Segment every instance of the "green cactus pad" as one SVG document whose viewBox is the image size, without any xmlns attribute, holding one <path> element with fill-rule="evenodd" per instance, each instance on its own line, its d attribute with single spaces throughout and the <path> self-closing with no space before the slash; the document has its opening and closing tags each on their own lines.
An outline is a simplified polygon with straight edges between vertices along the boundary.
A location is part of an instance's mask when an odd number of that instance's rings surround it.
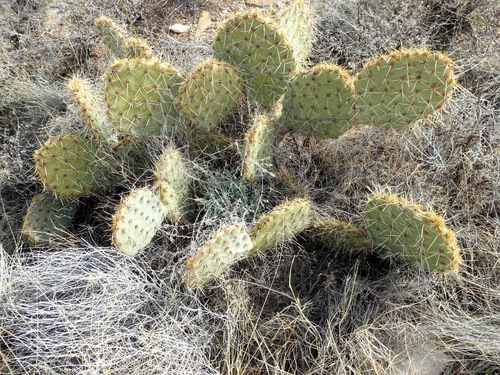
<svg viewBox="0 0 500 375">
<path fill-rule="evenodd" d="M 286 126 L 304 135 L 325 138 L 336 138 L 349 129 L 353 121 L 354 114 L 353 109 L 353 100 L 354 88 L 350 80 L 349 74 L 340 67 L 333 64 L 322 64 L 297 74 L 293 78 L 285 95 L 283 107 L 283 114 L 281 122 Z"/>
<path fill-rule="evenodd" d="M 185 161 L 180 151 L 176 149 L 168 148 L 163 153 L 158 161 L 155 169 L 156 185 L 158 189 L 161 200 L 167 209 L 167 218 L 174 223 L 185 219 L 188 214 L 188 200 L 191 194 L 190 184 L 191 178 Z"/>
<path fill-rule="evenodd" d="M 148 44 L 145 41 L 138 38 L 127 38 L 114 21 L 107 17 L 101 16 L 96 22 L 99 35 L 104 43 L 108 46 L 115 56 L 120 59 L 127 58 L 150 57 L 152 56 L 152 51 Z"/>
<path fill-rule="evenodd" d="M 358 113 L 357 120 L 361 123 L 390 128 L 402 128 L 424 118 L 443 107 L 446 101 L 450 98 L 456 83 L 453 72 L 452 62 L 442 53 L 423 50 L 394 51 L 389 55 L 382 55 L 377 60 L 368 62 L 355 79 L 355 105 Z"/>
<path fill-rule="evenodd" d="M 79 135 L 61 135 L 47 141 L 40 149 L 36 150 L 34 158 L 36 170 L 46 187 L 57 193 L 58 195 L 70 197 L 79 197 L 92 191 L 98 187 L 106 179 L 109 169 L 109 167 L 105 161 L 105 155 L 101 150 L 96 142 Z"/>
<path fill-rule="evenodd" d="M 127 255 L 136 255 L 150 243 L 163 221 L 165 217 L 167 209 L 163 204 L 149 188 L 134 189 L 130 194 L 123 198 L 117 208 L 115 213 L 112 218 L 112 240 L 115 247 L 121 252 Z"/>
<path fill-rule="evenodd" d="M 24 219 L 23 233 L 32 243 L 46 243 L 66 236 L 66 229 L 68 228 L 77 209 L 78 201 L 70 198 L 56 196 L 53 192 L 48 191 L 36 196 L 32 201 Z"/>
<path fill-rule="evenodd" d="M 366 230 L 356 227 L 352 224 L 334 219 L 325 219 L 323 220 L 314 220 L 309 229 L 309 233 L 313 241 L 322 245 L 330 249 L 337 249 L 353 251 L 365 251 L 370 250 L 373 246 L 372 242 L 367 236 Z"/>
<path fill-rule="evenodd" d="M 104 143 L 111 145 L 115 145 L 118 143 L 118 139 L 116 130 L 108 120 L 104 103 L 98 100 L 90 88 L 82 79 L 74 77 L 68 83 L 68 87 L 73 94 L 75 102 L 84 116 L 88 127 L 95 138 Z"/>
<path fill-rule="evenodd" d="M 185 279 L 186 285 L 190 288 L 199 288 L 219 277 L 229 270 L 230 266 L 239 260 L 246 257 L 251 249 L 253 244 L 251 239 L 247 232 L 245 225 L 241 224 L 234 224 L 223 228 L 218 232 L 198 250 L 196 254 L 188 260 L 186 268 Z"/>
<path fill-rule="evenodd" d="M 295 1 L 283 10 L 278 17 L 278 21 L 281 28 L 294 47 L 294 51 L 297 61 L 304 61 L 309 54 L 313 43 L 313 35 L 314 31 L 311 13 L 308 7 L 304 3 L 303 1 Z"/>
<path fill-rule="evenodd" d="M 112 65 L 105 91 L 105 98 L 108 109 L 108 116 L 121 134 L 139 138 L 161 135 L 163 131 L 170 132 L 174 129 L 177 119 L 177 110 L 174 104 L 174 99 L 183 80 L 182 75 L 173 67 L 169 64 L 154 60 L 131 59 L 118 61 Z"/>
<path fill-rule="evenodd" d="M 243 86 L 241 77 L 236 68 L 227 63 L 212 59 L 205 62 L 196 68 L 180 89 L 178 95 L 178 107 L 181 113 L 189 119 L 192 123 L 206 131 L 211 131 L 232 111 L 236 108 L 239 100 L 242 96 Z"/>
<path fill-rule="evenodd" d="M 392 194 L 377 193 L 368 199 L 365 211 L 365 221 L 367 230 L 375 245 L 388 249 L 391 253 L 400 255 L 409 263 L 413 265 L 418 264 L 427 270 L 433 272 L 437 271 L 442 272 L 447 271 L 458 272 L 461 263 L 460 248 L 456 241 L 454 233 L 446 227 L 444 219 L 431 211 L 425 211 L 418 205 L 410 201 L 405 201 Z"/>
<path fill-rule="evenodd" d="M 275 136 L 276 120 L 266 115 L 261 115 L 256 118 L 245 137 L 245 148 L 242 157 L 242 175 L 245 180 L 251 182 L 261 179 L 264 175 L 266 170 L 269 170 L 272 165 L 274 153 L 274 142 Z"/>
<path fill-rule="evenodd" d="M 255 99 L 264 106 L 270 105 L 282 96 L 289 80 L 298 67 L 295 60 L 293 47 L 284 36 L 282 32 L 272 19 L 261 16 L 257 10 L 253 10 L 246 14 L 238 13 L 227 21 L 218 31 L 213 48 L 217 58 L 236 66 L 241 72 L 247 88 L 247 94 Z"/>
<path fill-rule="evenodd" d="M 278 245 L 281 242 L 291 240 L 294 236 L 298 234 L 303 230 L 308 227 L 312 215 L 311 202 L 306 199 L 298 198 L 292 201 L 286 202 L 276 207 L 270 212 L 261 216 L 259 220 L 255 225 L 250 234 L 251 237 L 254 242 L 254 246 L 250 253 L 251 255 L 263 252 Z"/>
</svg>

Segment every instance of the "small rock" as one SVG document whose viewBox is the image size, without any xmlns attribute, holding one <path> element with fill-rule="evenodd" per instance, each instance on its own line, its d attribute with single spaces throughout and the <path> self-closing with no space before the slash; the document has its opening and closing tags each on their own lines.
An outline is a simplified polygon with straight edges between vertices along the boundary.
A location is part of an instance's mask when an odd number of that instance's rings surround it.
<svg viewBox="0 0 500 375">
<path fill-rule="evenodd" d="M 211 16 L 209 12 L 207 11 L 202 11 L 195 33 L 195 36 L 198 37 L 211 25 Z"/>
<path fill-rule="evenodd" d="M 175 24 L 169 27 L 169 31 L 180 34 L 183 33 L 187 33 L 190 29 L 190 27 L 186 25 L 180 24 Z"/>
</svg>

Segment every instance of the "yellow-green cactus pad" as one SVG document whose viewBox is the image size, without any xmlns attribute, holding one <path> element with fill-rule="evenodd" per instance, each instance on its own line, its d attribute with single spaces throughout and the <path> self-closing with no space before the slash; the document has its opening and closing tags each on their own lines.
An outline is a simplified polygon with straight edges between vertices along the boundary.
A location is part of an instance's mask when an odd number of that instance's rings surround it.
<svg viewBox="0 0 500 375">
<path fill-rule="evenodd" d="M 105 160 L 105 155 L 101 150 L 96 142 L 79 135 L 61 135 L 47 141 L 40 149 L 36 150 L 34 156 L 36 171 L 46 187 L 58 194 L 58 195 L 76 198 L 91 192 L 104 182 L 107 177 L 109 169 Z"/>
<path fill-rule="evenodd" d="M 188 200 L 191 194 L 190 184 L 191 179 L 185 159 L 178 149 L 168 148 L 163 153 L 158 161 L 155 169 L 156 185 L 158 188 L 160 198 L 167 210 L 167 217 L 170 221 L 175 222 L 183 220 L 188 213 Z"/>
<path fill-rule="evenodd" d="M 96 24 L 100 38 L 110 49 L 116 57 L 120 59 L 125 58 L 150 57 L 152 56 L 152 51 L 149 45 L 145 41 L 138 38 L 127 38 L 124 33 L 114 21 L 107 17 L 101 16 L 96 22 Z"/>
<path fill-rule="evenodd" d="M 112 240 L 115 247 L 121 252 L 127 255 L 136 255 L 149 244 L 164 220 L 167 210 L 163 204 L 149 188 L 140 188 L 133 191 L 122 199 L 117 208 L 115 213 L 112 218 Z"/>
<path fill-rule="evenodd" d="M 66 229 L 68 228 L 77 209 L 78 201 L 76 200 L 64 197 L 59 197 L 50 191 L 47 191 L 36 196 L 32 201 L 24 218 L 23 233 L 32 243 L 46 243 L 66 236 Z"/>
<path fill-rule="evenodd" d="M 244 180 L 251 182 L 261 179 L 271 167 L 273 163 L 275 131 L 276 125 L 276 119 L 266 115 L 261 115 L 256 118 L 245 137 L 245 148 L 242 157 L 242 172 Z"/>
<path fill-rule="evenodd" d="M 185 279 L 186 285 L 190 288 L 199 288 L 219 277 L 228 271 L 231 266 L 239 260 L 246 257 L 252 247 L 252 241 L 247 232 L 245 225 L 241 224 L 234 224 L 223 228 L 214 235 L 199 249 L 195 255 L 188 260 L 186 268 Z"/>
<path fill-rule="evenodd" d="M 261 216 L 249 235 L 255 243 L 250 254 L 256 254 L 259 252 L 263 252 L 278 245 L 279 243 L 288 241 L 308 227 L 312 216 L 311 202 L 306 199 L 298 198 L 291 201 L 288 201 L 276 207 L 270 212 Z"/>
<path fill-rule="evenodd" d="M 336 138 L 349 129 L 353 122 L 353 101 L 354 88 L 350 80 L 349 74 L 340 67 L 333 64 L 322 64 L 305 71 L 296 74 L 290 83 L 284 98 L 282 124 L 304 135 L 325 138 Z"/>
<path fill-rule="evenodd" d="M 309 233 L 313 241 L 322 245 L 330 249 L 339 249 L 357 252 L 370 250 L 373 246 L 372 241 L 367 236 L 366 230 L 356 227 L 352 224 L 347 222 L 337 220 L 332 218 L 333 219 L 314 220 L 309 229 Z"/>
<path fill-rule="evenodd" d="M 241 72 L 247 88 L 247 94 L 266 107 L 278 100 L 283 94 L 289 80 L 298 67 L 294 55 L 293 45 L 287 40 L 282 31 L 273 20 L 261 15 L 256 9 L 244 14 L 239 12 L 222 25 L 217 34 L 213 48 L 217 58 L 236 66 Z"/>
<path fill-rule="evenodd" d="M 358 113 L 357 118 L 359 122 L 387 128 L 402 128 L 428 116 L 443 107 L 445 103 L 451 96 L 456 83 L 451 60 L 441 53 L 424 50 L 404 50 L 381 56 L 376 60 L 368 62 L 355 79 L 355 105 Z"/>
<path fill-rule="evenodd" d="M 294 47 L 294 51 L 297 61 L 304 61 L 309 54 L 313 43 L 313 36 L 314 30 L 311 13 L 310 9 L 304 4 L 304 1 L 295 1 L 284 9 L 278 16 L 278 21 L 285 34 Z"/>
<path fill-rule="evenodd" d="M 243 95 L 243 84 L 240 75 L 235 67 L 227 63 L 211 59 L 198 66 L 180 88 L 178 95 L 178 107 L 181 113 L 189 119 L 192 123 L 206 131 L 211 131 L 231 112 L 236 108 L 239 100 Z"/>
<path fill-rule="evenodd" d="M 180 85 L 184 79 L 180 73 L 174 67 L 169 64 L 154 60 L 131 59 L 117 61 L 111 67 L 111 71 L 108 76 L 105 91 L 105 98 L 110 119 L 121 134 L 138 138 L 162 135 L 163 132 L 171 132 L 176 124 L 178 113 L 174 103 L 174 99 L 178 93 Z"/>
<path fill-rule="evenodd" d="M 408 263 L 421 266 L 425 269 L 432 272 L 442 272 L 447 271 L 458 272 L 461 263 L 460 248 L 456 241 L 454 232 L 447 228 L 444 219 L 433 212 L 428 210 L 423 210 L 421 206 L 410 201 L 403 200 L 392 194 L 377 193 L 369 198 L 365 210 L 365 221 L 367 230 L 375 245 L 388 249 L 393 254 L 401 255 Z"/>
<path fill-rule="evenodd" d="M 104 103 L 98 100 L 87 84 L 81 79 L 74 76 L 68 83 L 68 87 L 73 94 L 75 102 L 78 106 L 80 111 L 84 116 L 86 123 L 92 134 L 98 140 L 110 145 L 116 145 L 118 142 L 118 138 L 116 130 L 108 120 Z"/>
</svg>

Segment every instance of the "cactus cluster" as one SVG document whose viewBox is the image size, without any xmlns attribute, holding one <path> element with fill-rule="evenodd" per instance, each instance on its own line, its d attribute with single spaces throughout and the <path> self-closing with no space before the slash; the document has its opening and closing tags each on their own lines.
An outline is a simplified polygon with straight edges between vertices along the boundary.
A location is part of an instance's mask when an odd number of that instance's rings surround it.
<svg viewBox="0 0 500 375">
<path fill-rule="evenodd" d="M 126 175 L 126 169 L 120 163 L 125 145 L 168 144 L 154 167 L 144 166 L 143 170 L 154 169 L 151 186 L 143 181 L 133 181 L 146 186 L 134 189 L 123 197 L 110 220 L 113 245 L 124 254 L 135 255 L 148 245 L 166 218 L 173 224 L 197 219 L 192 214 L 196 179 L 188 166 L 190 162 L 186 150 L 227 148 L 237 151 L 242 178 L 248 183 L 261 182 L 273 165 L 274 148 L 278 132 L 290 130 L 308 136 L 323 138 L 337 138 L 355 124 L 365 124 L 390 128 L 400 128 L 419 120 L 442 108 L 455 86 L 451 61 L 441 53 L 426 51 L 396 51 L 370 62 L 355 76 L 335 64 L 322 64 L 308 68 L 302 67 L 312 45 L 313 31 L 310 13 L 302 2 L 296 2 L 277 15 L 268 16 L 257 10 L 235 14 L 219 27 L 213 47 L 215 57 L 203 63 L 187 74 L 153 56 L 145 42 L 126 37 L 112 21 L 102 17 L 97 23 L 100 35 L 118 59 L 110 66 L 103 94 L 96 93 L 78 77 L 68 83 L 89 131 L 85 134 L 64 134 L 51 139 L 35 153 L 36 170 L 46 188 L 55 194 L 73 200 L 68 204 L 61 198 L 35 198 L 26 218 L 25 232 L 32 241 L 43 241 L 61 233 L 68 227 L 77 199 L 103 186 L 111 174 Z M 187 287 L 198 288 L 223 275 L 231 265 L 243 258 L 262 253 L 308 229 L 314 240 L 331 247 L 346 246 L 353 249 L 385 248 L 431 271 L 457 271 L 460 260 L 459 249 L 452 232 L 445 227 L 442 218 L 390 196 L 376 195 L 367 204 L 365 230 L 332 219 L 318 220 L 315 205 L 306 197 L 292 197 L 251 223 L 228 223 L 210 237 L 187 262 L 185 276 Z M 258 114 L 248 125 L 243 147 L 223 131 L 222 123 L 243 101 L 244 96 L 259 103 Z"/>
</svg>

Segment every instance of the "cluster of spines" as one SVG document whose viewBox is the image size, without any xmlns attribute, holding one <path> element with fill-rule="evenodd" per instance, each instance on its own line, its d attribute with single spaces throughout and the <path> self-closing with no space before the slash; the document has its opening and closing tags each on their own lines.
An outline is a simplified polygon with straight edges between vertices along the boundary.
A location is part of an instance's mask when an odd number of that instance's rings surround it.
<svg viewBox="0 0 500 375">
<path fill-rule="evenodd" d="M 117 207 L 115 213 L 112 217 L 112 223 L 111 227 L 113 244 L 119 251 L 127 255 L 136 255 L 147 246 L 151 241 L 164 220 L 167 210 L 158 197 L 154 194 L 150 188 L 146 187 L 132 190 L 128 195 L 123 198 Z"/>
<path fill-rule="evenodd" d="M 365 222 L 368 234 L 375 245 L 387 249 L 393 254 L 402 256 L 407 262 L 413 265 L 418 265 L 431 272 L 443 272 L 447 271 L 458 272 L 461 263 L 460 248 L 455 238 L 454 232 L 447 228 L 445 221 L 442 217 L 429 210 L 425 210 L 419 205 L 409 200 L 402 199 L 393 194 L 377 193 L 368 199 L 365 210 Z"/>
</svg>

